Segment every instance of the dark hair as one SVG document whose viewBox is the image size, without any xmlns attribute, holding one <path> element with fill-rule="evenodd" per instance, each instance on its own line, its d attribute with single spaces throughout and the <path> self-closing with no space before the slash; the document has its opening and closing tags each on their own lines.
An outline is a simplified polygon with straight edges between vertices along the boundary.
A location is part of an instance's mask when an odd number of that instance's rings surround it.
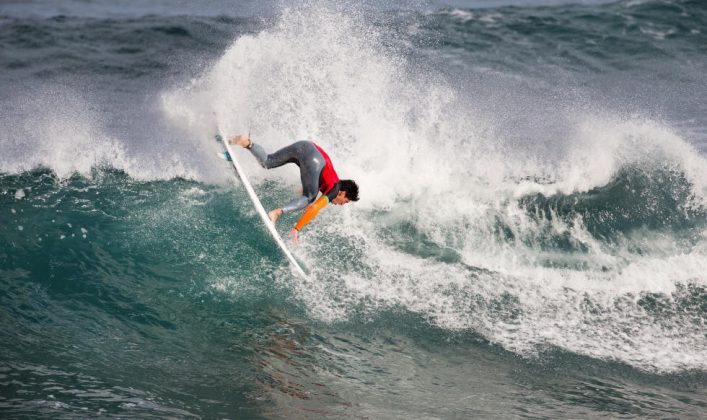
<svg viewBox="0 0 707 420">
<path fill-rule="evenodd" d="M 340 191 L 345 191 L 346 197 L 351 201 L 359 201 L 358 190 L 359 192 L 358 185 L 353 180 L 340 180 Z"/>
</svg>

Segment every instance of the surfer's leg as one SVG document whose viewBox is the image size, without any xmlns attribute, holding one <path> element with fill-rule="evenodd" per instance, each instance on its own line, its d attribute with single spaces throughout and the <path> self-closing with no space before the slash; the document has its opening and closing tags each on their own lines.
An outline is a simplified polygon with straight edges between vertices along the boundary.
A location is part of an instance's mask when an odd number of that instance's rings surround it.
<svg viewBox="0 0 707 420">
<path fill-rule="evenodd" d="M 270 169 L 278 167 L 288 163 L 294 163 L 298 165 L 302 158 L 306 156 L 307 146 L 311 146 L 311 143 L 306 141 L 298 141 L 279 150 L 269 155 L 260 145 L 253 143 L 250 149 L 249 149 L 263 167 L 267 169 Z"/>
<path fill-rule="evenodd" d="M 283 213 L 288 213 L 304 209 L 309 204 L 315 200 L 319 190 L 319 181 L 320 175 L 325 163 L 322 155 L 311 143 L 307 142 L 310 147 L 304 147 L 304 152 L 300 157 L 300 167 L 301 181 L 303 189 L 303 195 L 299 196 L 282 206 Z"/>
<path fill-rule="evenodd" d="M 316 165 L 308 165 L 312 167 L 306 168 L 307 165 L 302 165 L 301 170 L 301 180 L 303 187 L 303 195 L 302 195 L 291 200 L 281 207 L 283 213 L 288 213 L 298 211 L 303 209 L 315 200 L 318 192 L 319 178 L 321 171 L 324 165 L 322 161 L 321 167 L 317 169 Z"/>
<path fill-rule="evenodd" d="M 267 154 L 262 146 L 253 142 L 252 144 L 251 142 L 251 146 L 249 149 L 250 151 L 253 155 L 257 159 L 261 166 L 267 168 L 266 166 Z"/>
<path fill-rule="evenodd" d="M 301 195 L 291 200 L 285 204 L 280 207 L 283 213 L 289 213 L 298 211 L 303 209 L 309 204 L 309 200 L 307 196 Z"/>
<path fill-rule="evenodd" d="M 281 208 L 284 214 L 298 211 L 304 209 L 309 204 L 313 202 L 316 198 L 318 190 L 318 182 L 320 170 L 315 175 L 309 170 L 305 175 L 305 171 L 301 171 L 301 179 L 303 187 L 303 195 L 297 197 L 284 204 Z"/>
<path fill-rule="evenodd" d="M 312 147 L 301 161 L 300 168 L 301 181 L 303 189 L 303 195 L 307 197 L 310 203 L 315 200 L 319 191 L 319 184 L 321 173 L 325 165 L 325 160 L 319 151 L 314 147 Z"/>
</svg>

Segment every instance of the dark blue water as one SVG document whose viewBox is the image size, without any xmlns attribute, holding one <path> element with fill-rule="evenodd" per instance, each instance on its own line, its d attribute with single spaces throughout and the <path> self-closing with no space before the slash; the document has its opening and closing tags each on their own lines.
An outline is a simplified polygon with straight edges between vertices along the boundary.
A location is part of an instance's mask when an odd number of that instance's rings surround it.
<svg viewBox="0 0 707 420">
<path fill-rule="evenodd" d="M 0 416 L 11 418 L 200 418 L 568 418 L 697 418 L 707 411 L 707 355 L 707 120 L 707 7 L 696 1 L 563 2 L 559 1 L 399 2 L 384 5 L 318 1 L 286 2 L 35 2 L 0 3 Z M 269 236 L 228 164 L 215 157 L 217 126 L 225 134 L 248 133 L 269 151 L 309 137 L 326 149 L 342 178 L 354 178 L 362 189 L 359 203 L 325 209 L 303 232 L 295 254 L 313 273 L 308 281 L 295 276 Z M 295 167 L 264 171 L 246 152 L 240 158 L 268 210 L 295 195 L 299 177 Z M 286 214 L 276 226 L 285 237 L 298 216 Z"/>
</svg>

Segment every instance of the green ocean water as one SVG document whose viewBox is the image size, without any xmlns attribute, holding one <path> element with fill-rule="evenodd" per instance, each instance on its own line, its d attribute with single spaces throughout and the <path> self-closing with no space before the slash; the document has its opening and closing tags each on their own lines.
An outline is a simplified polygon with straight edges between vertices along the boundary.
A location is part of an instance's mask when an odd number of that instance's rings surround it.
<svg viewBox="0 0 707 420">
<path fill-rule="evenodd" d="M 490 416 L 592 416 L 600 411 L 624 415 L 698 415 L 705 403 L 700 391 L 705 379 L 700 370 L 659 374 L 630 368 L 623 363 L 598 360 L 556 349 L 526 359 L 495 345 L 473 330 L 448 330 L 400 305 L 377 309 L 373 302 L 360 301 L 343 320 L 323 322 L 310 314 L 306 303 L 294 292 L 298 280 L 266 234 L 243 191 L 235 187 L 220 187 L 184 180 L 137 182 L 122 172 L 96 171 L 88 178 L 76 176 L 61 181 L 48 170 L 3 177 L 2 305 L 3 309 L 3 410 L 13 416 L 247 417 L 281 417 L 344 416 L 399 417 L 413 410 L 422 417 Z M 654 322 L 691 323 L 698 329 L 704 316 L 705 288 L 686 285 L 671 295 L 644 294 L 638 303 Z M 507 294 L 492 300 L 478 293 L 475 299 L 480 311 L 491 311 L 498 322 L 511 322 L 522 310 L 518 297 Z M 416 249 L 402 248 L 410 254 L 460 264 L 433 245 L 415 238 Z M 395 247 L 415 233 L 403 225 L 389 228 Z M 499 274 L 468 267 L 469 284 Z M 353 246 L 341 257 L 355 260 L 357 251 Z M 321 279 L 339 288 L 336 277 Z M 452 288 L 444 294 L 473 293 Z M 598 303 L 590 311 L 603 310 Z"/>
</svg>

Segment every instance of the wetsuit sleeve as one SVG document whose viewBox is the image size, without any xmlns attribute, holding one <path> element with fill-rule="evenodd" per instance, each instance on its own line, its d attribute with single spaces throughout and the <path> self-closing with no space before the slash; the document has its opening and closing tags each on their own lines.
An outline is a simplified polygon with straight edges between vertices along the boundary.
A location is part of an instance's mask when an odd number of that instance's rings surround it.
<svg viewBox="0 0 707 420">
<path fill-rule="evenodd" d="M 329 198 L 325 195 L 323 195 L 313 203 L 307 207 L 305 211 L 295 226 L 295 229 L 299 231 L 309 222 L 314 218 L 315 218 L 319 211 L 323 208 L 329 203 Z"/>
</svg>

